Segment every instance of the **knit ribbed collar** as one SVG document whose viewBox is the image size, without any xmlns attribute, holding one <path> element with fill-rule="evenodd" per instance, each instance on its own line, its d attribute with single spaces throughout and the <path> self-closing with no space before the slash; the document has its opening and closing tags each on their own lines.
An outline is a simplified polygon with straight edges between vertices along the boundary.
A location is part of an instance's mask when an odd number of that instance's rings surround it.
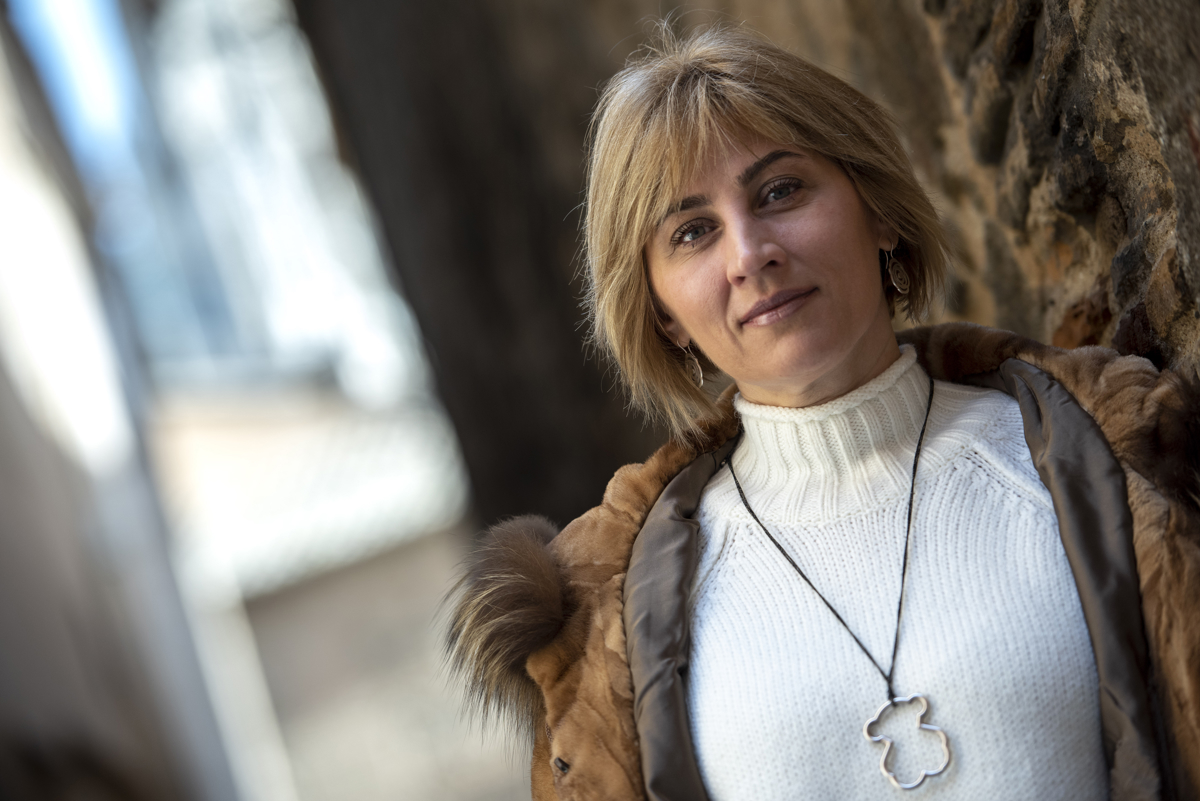
<svg viewBox="0 0 1200 801">
<path fill-rule="evenodd" d="M 912 456 L 925 412 L 929 384 L 925 373 L 918 364 L 914 348 L 903 345 L 900 357 L 876 378 L 842 397 L 812 407 L 790 408 L 756 404 L 736 395 L 734 402 L 745 432 L 733 459 L 744 488 L 764 506 L 782 506 L 799 515 L 801 508 L 824 515 L 850 513 L 907 496 L 911 481 Z"/>
</svg>

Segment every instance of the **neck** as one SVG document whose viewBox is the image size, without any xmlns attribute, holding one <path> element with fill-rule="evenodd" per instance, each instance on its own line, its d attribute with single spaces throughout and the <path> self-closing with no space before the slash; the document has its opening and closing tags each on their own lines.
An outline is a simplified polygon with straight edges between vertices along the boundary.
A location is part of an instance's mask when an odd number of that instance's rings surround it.
<svg viewBox="0 0 1200 801">
<path fill-rule="evenodd" d="M 738 385 L 743 397 L 756 404 L 792 408 L 802 408 L 822 404 L 847 394 L 868 383 L 883 373 L 900 355 L 898 343 L 889 323 L 886 331 L 878 332 L 872 331 L 836 364 L 824 370 L 815 378 L 802 377 L 798 379 L 794 377 L 771 383 Z"/>
<path fill-rule="evenodd" d="M 928 378 L 916 362 L 915 351 L 908 347 L 873 380 L 829 402 L 800 409 L 756 404 L 741 396 L 734 400 L 745 432 L 734 458 L 739 477 L 751 498 L 773 498 L 786 507 L 827 514 L 835 508 L 845 510 L 908 495 L 911 479 L 912 456 L 924 417 L 928 395 Z"/>
</svg>

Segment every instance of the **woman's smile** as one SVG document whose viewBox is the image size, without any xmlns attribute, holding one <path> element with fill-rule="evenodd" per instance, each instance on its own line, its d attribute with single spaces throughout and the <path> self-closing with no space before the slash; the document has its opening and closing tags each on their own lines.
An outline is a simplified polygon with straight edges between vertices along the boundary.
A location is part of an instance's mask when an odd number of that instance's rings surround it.
<svg viewBox="0 0 1200 801">
<path fill-rule="evenodd" d="M 744 326 L 765 326 L 770 325 L 789 316 L 801 308 L 810 297 L 819 290 L 815 287 L 782 290 L 756 303 L 739 321 Z"/>
</svg>

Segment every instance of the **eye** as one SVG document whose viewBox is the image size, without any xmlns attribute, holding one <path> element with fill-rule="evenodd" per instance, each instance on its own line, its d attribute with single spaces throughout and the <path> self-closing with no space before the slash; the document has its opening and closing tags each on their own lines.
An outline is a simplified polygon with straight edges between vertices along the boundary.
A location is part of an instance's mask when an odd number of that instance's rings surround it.
<svg viewBox="0 0 1200 801">
<path fill-rule="evenodd" d="M 792 195 L 801 188 L 801 183 L 797 179 L 791 178 L 785 178 L 774 181 L 766 186 L 763 191 L 763 205 L 780 201 Z"/>
<path fill-rule="evenodd" d="M 672 236 L 670 241 L 671 247 L 677 247 L 681 245 L 689 245 L 693 244 L 705 234 L 712 230 L 712 226 L 707 220 L 693 220 L 686 223 L 676 230 Z"/>
</svg>

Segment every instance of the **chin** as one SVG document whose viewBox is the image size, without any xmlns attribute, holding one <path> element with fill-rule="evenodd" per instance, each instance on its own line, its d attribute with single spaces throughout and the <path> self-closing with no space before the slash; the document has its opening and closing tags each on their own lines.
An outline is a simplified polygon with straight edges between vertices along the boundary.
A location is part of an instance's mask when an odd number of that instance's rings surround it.
<svg viewBox="0 0 1200 801">
<path fill-rule="evenodd" d="M 792 344 L 786 357 L 780 361 L 780 376 L 799 376 L 810 373 L 819 373 L 824 370 L 840 364 L 847 358 L 852 349 L 844 337 L 821 335 L 817 336 L 807 336 Z"/>
</svg>

